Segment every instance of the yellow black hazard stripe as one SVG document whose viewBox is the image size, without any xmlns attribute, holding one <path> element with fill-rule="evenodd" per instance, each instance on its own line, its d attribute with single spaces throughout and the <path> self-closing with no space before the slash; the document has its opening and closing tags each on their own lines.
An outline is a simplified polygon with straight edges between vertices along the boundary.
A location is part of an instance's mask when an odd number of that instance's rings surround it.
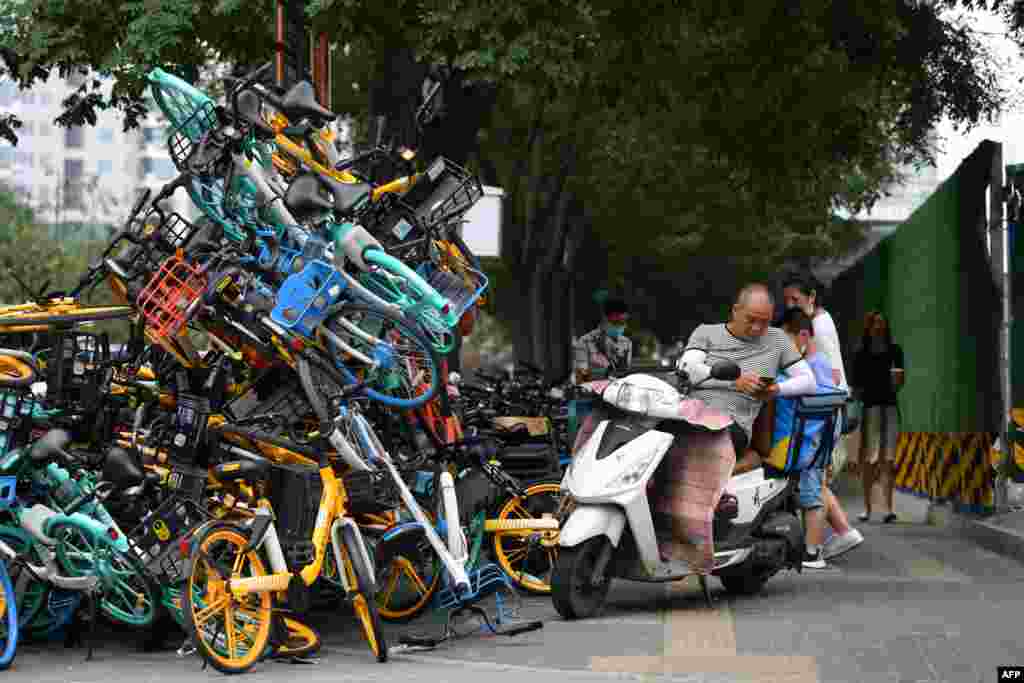
<svg viewBox="0 0 1024 683">
<path fill-rule="evenodd" d="M 992 455 L 993 439 L 990 433 L 959 433 L 905 432 L 900 434 L 896 456 L 896 486 L 907 492 L 935 499 L 951 501 L 965 507 L 979 510 L 993 505 L 993 480 Z"/>
</svg>

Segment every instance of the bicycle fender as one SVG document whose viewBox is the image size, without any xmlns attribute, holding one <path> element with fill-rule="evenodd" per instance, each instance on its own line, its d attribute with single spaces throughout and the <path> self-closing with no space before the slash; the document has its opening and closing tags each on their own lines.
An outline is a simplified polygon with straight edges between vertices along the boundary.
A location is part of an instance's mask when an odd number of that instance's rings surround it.
<svg viewBox="0 0 1024 683">
<path fill-rule="evenodd" d="M 377 545 L 375 552 L 375 563 L 377 567 L 388 566 L 394 557 L 412 554 L 419 552 L 417 548 L 426 535 L 423 525 L 414 521 L 400 524 L 393 527 L 384 533 Z"/>
</svg>

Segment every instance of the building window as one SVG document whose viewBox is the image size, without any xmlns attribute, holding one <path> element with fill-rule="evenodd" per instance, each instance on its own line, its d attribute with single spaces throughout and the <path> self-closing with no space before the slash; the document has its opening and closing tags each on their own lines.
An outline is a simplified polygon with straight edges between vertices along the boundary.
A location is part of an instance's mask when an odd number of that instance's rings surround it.
<svg viewBox="0 0 1024 683">
<path fill-rule="evenodd" d="M 7 146 L 0 146 L 0 168 L 10 168 L 13 163 L 14 157 L 14 148 Z"/>
<path fill-rule="evenodd" d="M 102 176 L 111 174 L 113 169 L 113 160 L 104 160 L 100 159 L 97 164 L 97 171 L 98 175 Z"/>
<path fill-rule="evenodd" d="M 50 125 L 46 122 L 40 122 L 39 125 L 38 132 L 39 136 L 49 136 L 51 133 L 51 129 Z"/>
<path fill-rule="evenodd" d="M 34 133 L 34 122 L 30 121 L 25 121 L 20 129 L 18 129 L 18 133 L 27 136 L 32 136 Z"/>
<path fill-rule="evenodd" d="M 84 147 L 84 129 L 80 126 L 72 126 L 65 129 L 65 147 L 72 149 L 78 149 Z"/>
<path fill-rule="evenodd" d="M 39 96 L 39 101 L 40 105 L 47 106 L 51 104 L 52 100 L 52 96 L 48 93 L 41 93 Z"/>
<path fill-rule="evenodd" d="M 14 82 L 8 80 L 0 83 L 0 106 L 9 106 L 13 104 L 17 96 L 18 90 Z"/>
<path fill-rule="evenodd" d="M 34 160 L 32 152 L 27 152 L 16 150 L 15 165 L 27 168 L 32 168 Z"/>
<path fill-rule="evenodd" d="M 113 142 L 114 137 L 114 133 L 113 129 L 109 128 L 100 128 L 97 132 L 97 140 L 101 143 L 109 144 Z"/>
<path fill-rule="evenodd" d="M 84 168 L 84 161 L 81 159 L 64 159 L 64 171 L 65 179 L 69 181 L 75 181 L 82 179 Z"/>
<path fill-rule="evenodd" d="M 143 127 L 143 137 L 145 144 L 159 144 L 163 142 L 163 133 L 162 129 L 155 127 Z"/>
<path fill-rule="evenodd" d="M 30 91 L 23 93 L 21 97 L 22 103 L 28 105 L 34 105 L 35 103 L 36 97 L 34 93 Z"/>
<path fill-rule="evenodd" d="M 160 159 L 153 159 L 152 171 L 159 179 L 166 180 L 172 178 L 176 175 L 176 168 L 171 160 L 167 158 Z"/>
</svg>

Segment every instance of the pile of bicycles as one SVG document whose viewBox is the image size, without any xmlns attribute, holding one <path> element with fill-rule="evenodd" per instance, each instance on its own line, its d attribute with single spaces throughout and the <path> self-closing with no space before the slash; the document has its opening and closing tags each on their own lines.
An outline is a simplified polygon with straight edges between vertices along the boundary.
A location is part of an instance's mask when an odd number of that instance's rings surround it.
<svg viewBox="0 0 1024 683">
<path fill-rule="evenodd" d="M 308 658 L 320 648 L 320 634 L 303 617 L 321 600 L 347 599 L 363 637 L 378 662 L 389 658 L 384 622 L 407 622 L 434 608 L 449 614 L 441 637 L 407 637 L 406 647 L 432 647 L 455 635 L 455 617 L 470 612 L 493 633 L 513 635 L 543 626 L 517 618 L 519 589 L 546 594 L 557 546 L 558 475 L 526 481 L 503 464 L 511 445 L 498 429 L 463 425 L 450 400 L 442 359 L 487 289 L 487 279 L 459 236 L 461 219 L 483 194 L 478 178 L 441 156 L 417 172 L 414 152 L 384 146 L 342 162 L 328 125 L 336 116 L 316 102 L 309 82 L 282 92 L 259 81 L 270 65 L 230 83 L 225 105 L 158 68 L 148 76 L 154 98 L 171 125 L 167 142 L 180 175 L 153 197 L 142 195 L 124 225 L 73 290 L 0 309 L 0 340 L 25 340 L 0 351 L 0 609 L 1 665 L 11 664 L 19 637 L 90 634 L 99 619 L 139 631 L 156 648 L 175 622 L 187 638 L 178 653 L 193 652 L 225 674 L 246 671 L 267 658 Z M 163 202 L 181 187 L 203 215 L 195 222 L 164 210 Z M 80 297 L 105 282 L 122 304 L 85 306 Z M 131 340 L 116 346 L 93 323 L 124 320 Z M 421 126 L 433 115 L 430 92 L 415 116 Z M 493 596 L 492 613 L 480 606 Z"/>
</svg>

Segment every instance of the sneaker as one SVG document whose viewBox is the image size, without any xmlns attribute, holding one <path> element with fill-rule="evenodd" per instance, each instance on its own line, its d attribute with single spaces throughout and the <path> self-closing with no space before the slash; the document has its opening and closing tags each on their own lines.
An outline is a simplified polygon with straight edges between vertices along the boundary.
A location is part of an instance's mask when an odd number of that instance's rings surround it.
<svg viewBox="0 0 1024 683">
<path fill-rule="evenodd" d="M 870 520 L 871 515 L 868 513 L 862 513 L 857 516 L 858 521 L 865 522 L 871 521 Z"/>
<path fill-rule="evenodd" d="M 898 519 L 897 515 L 893 512 L 889 512 L 883 519 L 883 524 L 888 524 L 896 522 Z"/>
<path fill-rule="evenodd" d="M 805 550 L 803 562 L 803 569 L 814 569 L 816 570 L 825 569 L 827 565 L 823 557 L 823 550 L 819 548 L 819 549 L 814 555 Z"/>
<path fill-rule="evenodd" d="M 823 558 L 827 560 L 837 557 L 853 549 L 863 543 L 864 539 L 863 535 L 856 529 L 851 528 L 848 532 L 835 536 L 823 546 Z"/>
</svg>

